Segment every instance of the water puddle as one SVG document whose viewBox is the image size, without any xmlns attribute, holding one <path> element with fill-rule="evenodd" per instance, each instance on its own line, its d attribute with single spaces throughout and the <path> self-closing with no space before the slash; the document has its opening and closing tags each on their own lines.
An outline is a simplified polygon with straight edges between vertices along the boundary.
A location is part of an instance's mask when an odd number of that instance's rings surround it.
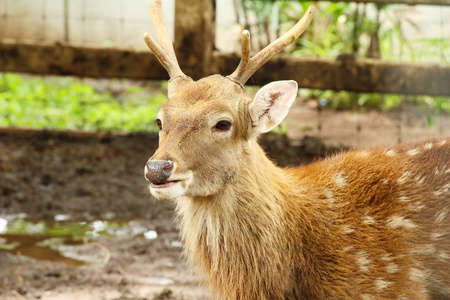
<svg viewBox="0 0 450 300">
<path fill-rule="evenodd" d="M 40 260 L 44 260 L 65 263 L 71 266 L 80 266 L 86 263 L 84 261 L 65 256 L 57 250 L 52 249 L 51 247 L 42 245 L 41 243 L 50 240 L 51 236 L 33 236 L 10 234 L 0 235 L 0 251 L 6 252 L 20 257 L 25 256 Z M 80 245 L 84 242 L 68 241 L 63 241 L 64 245 Z"/>
<path fill-rule="evenodd" d="M 64 263 L 71 266 L 80 266 L 90 262 L 77 255 L 75 250 L 102 236 L 114 238 L 129 237 L 133 237 L 149 239 L 156 239 L 158 236 L 156 230 L 151 230 L 140 221 L 132 220 L 104 220 L 82 221 L 73 221 L 69 215 L 59 215 L 55 216 L 54 220 L 47 221 L 39 220 L 29 220 L 26 215 L 22 214 L 14 215 L 0 216 L 0 252 L 6 252 L 21 257 L 27 257 L 40 260 L 45 260 Z"/>
</svg>

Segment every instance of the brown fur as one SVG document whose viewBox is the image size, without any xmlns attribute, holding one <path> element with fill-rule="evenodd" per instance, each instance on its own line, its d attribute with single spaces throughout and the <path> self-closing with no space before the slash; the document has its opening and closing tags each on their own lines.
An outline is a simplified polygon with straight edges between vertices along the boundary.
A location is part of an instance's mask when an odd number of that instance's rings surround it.
<svg viewBox="0 0 450 300">
<path fill-rule="evenodd" d="M 450 139 L 433 139 L 423 142 L 392 147 L 350 151 L 303 167 L 281 169 L 270 161 L 252 136 L 252 128 L 248 110 L 249 99 L 245 97 L 241 87 L 226 78 L 217 75 L 181 86 L 162 107 L 163 127 L 160 136 L 160 146 L 152 159 L 170 159 L 177 163 L 176 173 L 192 171 L 195 178 L 186 194 L 176 199 L 182 241 L 188 262 L 201 274 L 215 296 L 221 299 L 431 299 L 435 296 L 450 300 L 450 179 Z M 220 112 L 232 116 L 233 128 L 230 136 L 216 135 L 210 130 Z"/>
</svg>

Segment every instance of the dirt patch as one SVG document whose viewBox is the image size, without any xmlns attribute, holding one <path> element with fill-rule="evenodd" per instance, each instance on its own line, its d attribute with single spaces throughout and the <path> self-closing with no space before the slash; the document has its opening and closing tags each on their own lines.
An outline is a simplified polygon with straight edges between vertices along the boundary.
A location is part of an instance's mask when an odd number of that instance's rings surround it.
<svg viewBox="0 0 450 300">
<path fill-rule="evenodd" d="M 12 129 L 0 131 L 0 186 L 1 208 L 4 213 L 23 212 L 40 219 L 51 218 L 56 214 L 66 213 L 84 218 L 99 217 L 107 213 L 115 213 L 125 218 L 133 216 L 146 216 L 158 213 L 159 206 L 149 209 L 151 205 L 142 174 L 143 165 L 157 147 L 157 135 L 134 134 L 130 135 L 54 131 L 20 130 Z"/>
<path fill-rule="evenodd" d="M 444 111 L 440 114 L 436 114 L 429 106 L 404 103 L 398 110 L 385 113 L 376 110 L 336 111 L 328 109 L 318 109 L 316 101 L 310 101 L 306 103 L 298 101 L 291 109 L 287 117 L 287 132 L 290 139 L 299 141 L 307 135 L 319 137 L 326 145 L 359 147 L 393 145 L 402 142 L 410 142 L 433 136 L 450 136 L 450 114 Z M 434 127 L 428 124 L 430 117 L 434 121 Z"/>
</svg>

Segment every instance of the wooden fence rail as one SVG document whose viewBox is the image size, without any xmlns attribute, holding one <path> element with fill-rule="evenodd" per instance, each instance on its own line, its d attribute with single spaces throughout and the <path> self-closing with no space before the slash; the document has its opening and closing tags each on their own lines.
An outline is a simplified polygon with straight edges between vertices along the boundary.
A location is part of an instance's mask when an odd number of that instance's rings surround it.
<svg viewBox="0 0 450 300">
<path fill-rule="evenodd" d="M 287 79 L 296 80 L 302 88 L 344 90 L 360 92 L 397 93 L 404 94 L 443 95 L 450 96 L 450 66 L 446 65 L 411 63 L 395 63 L 369 59 L 340 60 L 317 58 L 302 58 L 283 55 L 269 62 L 264 66 L 249 80 L 249 84 L 262 85 L 274 80 Z M 167 74 L 150 52 L 140 52 L 112 49 L 97 49 L 66 46 L 56 46 L 13 44 L 0 44 L 0 71 L 23 72 L 39 74 L 72 75 L 83 77 L 103 78 L 168 79 Z M 218 73 L 224 75 L 231 74 L 239 63 L 239 56 L 214 52 L 208 63 L 208 69 L 196 73 L 185 72 L 196 78 L 211 74 Z"/>
</svg>

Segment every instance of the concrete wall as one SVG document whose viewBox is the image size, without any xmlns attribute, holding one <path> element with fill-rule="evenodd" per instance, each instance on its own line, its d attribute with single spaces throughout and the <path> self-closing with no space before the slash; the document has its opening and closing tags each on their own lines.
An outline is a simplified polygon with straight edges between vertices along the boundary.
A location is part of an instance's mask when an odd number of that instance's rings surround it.
<svg viewBox="0 0 450 300">
<path fill-rule="evenodd" d="M 67 36 L 67 42 L 75 45 L 143 49 L 147 48 L 142 38 L 142 34 L 146 31 L 153 32 L 149 9 L 150 0 L 42 0 L 0 0 L 0 37 L 4 39 L 10 39 L 23 41 L 52 43 L 57 42 L 64 42 Z M 174 8 L 175 0 L 165 0 L 163 7 L 169 31 L 173 38 Z M 67 24 L 65 24 L 64 6 L 67 2 Z M 69 29 L 67 34 L 65 28 Z"/>
<path fill-rule="evenodd" d="M 122 48 L 129 48 L 143 50 L 147 49 L 141 35 L 146 31 L 153 32 L 149 10 L 149 4 L 151 0 L 0 0 L 0 39 L 27 42 L 40 42 L 47 43 L 64 42 L 67 36 L 67 42 L 74 45 Z M 399 13 L 406 16 L 418 26 L 418 30 L 412 26 L 404 26 L 407 39 L 424 38 L 450 38 L 450 7 L 446 6 L 404 6 Z M 217 13 L 216 18 L 216 48 L 225 52 L 240 52 L 239 36 L 242 28 L 236 24 L 233 0 L 216 0 Z M 173 38 L 175 0 L 163 0 L 163 8 L 169 31 Z M 65 31 L 64 6 L 67 2 L 67 34 Z M 384 18 L 381 26 L 389 26 L 389 18 Z M 374 10 L 369 8 L 366 13 L 373 14 Z"/>
</svg>

